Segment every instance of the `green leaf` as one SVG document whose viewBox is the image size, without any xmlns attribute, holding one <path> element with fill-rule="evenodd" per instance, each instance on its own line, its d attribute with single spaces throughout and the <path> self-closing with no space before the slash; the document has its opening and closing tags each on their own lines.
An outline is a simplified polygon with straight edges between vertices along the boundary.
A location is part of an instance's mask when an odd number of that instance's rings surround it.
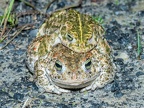
<svg viewBox="0 0 144 108">
<path fill-rule="evenodd" d="M 98 16 L 99 17 L 92 17 L 94 20 L 100 24 L 103 24 L 104 23 L 104 19 L 103 21 L 102 17 Z"/>
</svg>

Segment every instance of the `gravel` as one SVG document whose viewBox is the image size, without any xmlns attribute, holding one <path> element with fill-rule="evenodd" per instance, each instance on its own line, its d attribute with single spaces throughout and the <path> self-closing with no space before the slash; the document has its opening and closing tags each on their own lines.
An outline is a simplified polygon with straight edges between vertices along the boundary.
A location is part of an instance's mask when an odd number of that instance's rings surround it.
<svg viewBox="0 0 144 108">
<path fill-rule="evenodd" d="M 139 5 L 144 4 L 144 0 L 121 0 L 117 4 L 115 0 L 106 0 L 95 5 L 93 1 L 92 6 L 87 4 L 91 4 L 90 0 L 83 0 L 82 6 L 74 9 L 84 13 L 90 13 L 95 16 L 100 15 L 104 20 L 103 26 L 105 27 L 106 31 L 105 37 L 108 41 L 113 50 L 114 63 L 115 63 L 117 67 L 117 71 L 115 76 L 114 81 L 104 87 L 104 88 L 93 91 L 89 91 L 81 93 L 78 91 L 73 91 L 70 93 L 63 93 L 62 95 L 58 95 L 49 93 L 40 93 L 39 90 L 33 81 L 32 75 L 26 67 L 25 62 L 27 46 L 34 39 L 36 34 L 39 27 L 44 21 L 44 17 L 37 16 L 36 25 L 35 29 L 23 31 L 6 47 L 0 51 L 0 108 L 55 108 L 53 107 L 60 108 L 144 108 L 144 53 L 142 52 L 139 60 L 137 53 L 137 33 L 139 33 L 141 37 L 142 45 L 144 45 L 144 18 L 143 20 L 144 12 L 144 8 Z M 48 12 L 54 11 L 56 9 L 62 8 L 68 5 L 73 4 L 73 2 L 69 2 L 65 0 L 61 0 L 58 2 L 54 2 L 47 11 Z M 17 2 L 18 5 L 14 8 L 16 12 L 24 12 L 28 10 L 32 10 L 31 8 L 20 2 Z M 36 21 L 32 21 L 34 16 L 29 15 L 19 18 L 19 24 L 31 23 Z M 31 1 L 38 9 L 42 9 L 46 4 L 46 0 L 38 0 L 37 2 Z M 5 40 L 3 43 L 0 43 L 0 48 L 5 44 Z M 144 49 L 143 46 L 142 47 L 142 51 Z M 10 40 L 10 37 L 7 39 Z"/>
</svg>

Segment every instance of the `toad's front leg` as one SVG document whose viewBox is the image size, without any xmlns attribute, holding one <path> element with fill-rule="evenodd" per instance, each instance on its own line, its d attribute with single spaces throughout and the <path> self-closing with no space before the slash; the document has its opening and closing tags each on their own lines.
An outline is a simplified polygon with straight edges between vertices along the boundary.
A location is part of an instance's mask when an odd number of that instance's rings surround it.
<svg viewBox="0 0 144 108">
<path fill-rule="evenodd" d="M 104 87 L 104 86 L 112 81 L 113 81 L 116 69 L 116 67 L 112 60 L 112 58 L 110 56 L 106 55 L 104 57 L 104 55 L 100 57 L 99 56 L 99 60 L 96 60 L 95 64 L 96 62 L 99 66 L 97 70 L 99 70 L 99 74 L 96 78 L 92 83 L 91 85 L 87 87 L 82 89 L 81 92 L 88 90 L 92 89 L 90 90 L 95 90 L 95 89 Z M 96 66 L 95 68 L 97 68 Z"/>
<path fill-rule="evenodd" d="M 34 73 L 36 85 L 42 90 L 44 90 L 46 92 L 60 94 L 64 92 L 71 92 L 68 90 L 66 90 L 59 87 L 54 84 L 50 78 L 48 74 L 49 69 L 48 71 L 46 67 L 47 66 L 45 61 L 43 60 L 39 60 L 35 63 L 34 70 L 35 72 Z"/>
</svg>

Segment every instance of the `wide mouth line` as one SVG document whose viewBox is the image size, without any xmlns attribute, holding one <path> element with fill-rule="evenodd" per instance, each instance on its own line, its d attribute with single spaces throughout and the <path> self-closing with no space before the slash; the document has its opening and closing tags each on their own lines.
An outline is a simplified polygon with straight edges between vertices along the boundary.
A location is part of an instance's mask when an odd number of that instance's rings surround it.
<svg viewBox="0 0 144 108">
<path fill-rule="evenodd" d="M 60 84 L 73 85 L 82 84 L 86 83 L 91 82 L 94 80 L 96 80 L 94 79 L 98 76 L 96 75 L 90 78 L 86 79 L 79 80 L 81 79 L 73 80 L 65 80 L 55 79 L 51 78 L 54 83 Z"/>
<path fill-rule="evenodd" d="M 91 85 L 91 83 L 95 80 L 96 76 L 94 76 L 94 77 L 80 81 L 81 80 L 75 81 L 68 81 L 58 80 L 52 79 L 52 82 L 56 85 L 62 88 L 69 89 L 80 89 L 85 87 L 89 85 Z"/>
</svg>

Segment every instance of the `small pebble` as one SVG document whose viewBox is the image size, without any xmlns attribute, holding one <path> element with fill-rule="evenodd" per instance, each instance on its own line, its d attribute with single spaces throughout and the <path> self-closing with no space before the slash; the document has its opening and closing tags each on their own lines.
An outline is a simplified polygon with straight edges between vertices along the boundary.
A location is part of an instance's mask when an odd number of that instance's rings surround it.
<svg viewBox="0 0 144 108">
<path fill-rule="evenodd" d="M 144 60 L 144 54 L 142 54 L 141 56 L 140 54 L 140 59 L 143 60 Z"/>
<path fill-rule="evenodd" d="M 128 52 L 120 52 L 117 57 L 118 58 L 120 58 L 124 60 L 124 61 L 129 59 L 129 57 L 127 53 Z"/>
<path fill-rule="evenodd" d="M 119 85 L 117 82 L 114 82 L 111 88 L 111 92 L 119 91 L 120 90 Z"/>
<path fill-rule="evenodd" d="M 26 49 L 20 49 L 18 50 L 14 50 L 15 54 L 18 55 L 23 55 L 26 51 Z"/>
<path fill-rule="evenodd" d="M 120 91 L 116 91 L 114 94 L 115 97 L 119 98 L 123 96 L 123 93 Z"/>
<path fill-rule="evenodd" d="M 38 29 L 33 29 L 35 30 L 31 30 L 29 33 L 30 36 L 35 37 L 38 31 Z"/>
<path fill-rule="evenodd" d="M 38 97 L 41 99 L 45 99 L 45 95 L 39 95 Z"/>
<path fill-rule="evenodd" d="M 144 72 L 139 71 L 139 72 L 136 73 L 137 78 L 138 77 L 142 75 L 144 75 Z"/>
<path fill-rule="evenodd" d="M 132 48 L 132 46 L 130 45 L 128 45 L 128 49 L 131 50 Z"/>
<path fill-rule="evenodd" d="M 15 100 L 22 100 L 24 98 L 24 94 L 16 93 L 15 93 L 13 97 Z"/>
<path fill-rule="evenodd" d="M 63 2 L 61 2 L 57 4 L 58 9 L 59 8 L 63 8 L 65 5 L 65 3 Z"/>
</svg>

